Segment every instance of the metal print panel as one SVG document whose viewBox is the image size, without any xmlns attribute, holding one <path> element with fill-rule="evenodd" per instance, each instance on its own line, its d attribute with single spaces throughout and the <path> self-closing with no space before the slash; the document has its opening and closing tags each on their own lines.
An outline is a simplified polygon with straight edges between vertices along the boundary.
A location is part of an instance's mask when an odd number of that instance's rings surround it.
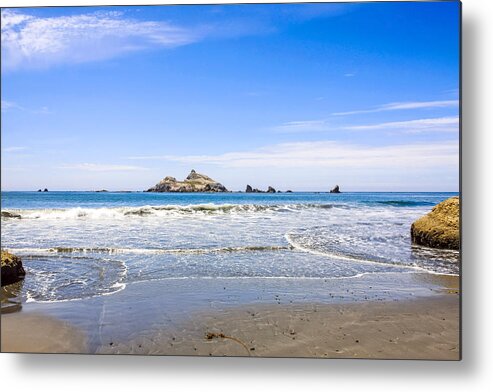
<svg viewBox="0 0 493 392">
<path fill-rule="evenodd" d="M 460 360 L 460 104 L 460 2 L 439 2 L 392 2 L 85 7 L 3 8 L 1 12 L 2 74 L 1 111 L 1 352 L 276 357 Z"/>
</svg>

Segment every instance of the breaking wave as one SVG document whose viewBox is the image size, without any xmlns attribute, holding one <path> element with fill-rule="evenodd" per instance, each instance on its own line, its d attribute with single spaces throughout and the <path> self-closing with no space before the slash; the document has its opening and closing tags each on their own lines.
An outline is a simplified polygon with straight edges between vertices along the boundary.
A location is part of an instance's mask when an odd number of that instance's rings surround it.
<svg viewBox="0 0 493 392">
<path fill-rule="evenodd" d="M 221 253 L 250 252 L 275 251 L 291 250 L 294 249 L 290 244 L 286 246 L 248 246 L 230 247 L 208 248 L 196 248 L 189 249 L 185 248 L 169 249 L 145 248 L 123 248 L 101 247 L 63 247 L 41 248 L 17 248 L 7 249 L 14 253 L 25 254 L 29 256 L 46 255 L 57 255 L 77 253 L 94 253 L 117 254 L 198 254 Z"/>
<path fill-rule="evenodd" d="M 53 209 L 13 210 L 4 210 L 0 213 L 3 219 L 44 219 L 48 220 L 59 219 L 121 219 L 131 217 L 159 217 L 189 215 L 213 215 L 239 213 L 272 212 L 293 212 L 308 209 L 322 209 L 341 208 L 345 209 L 350 208 L 346 205 L 328 204 L 315 204 L 284 204 L 266 205 L 244 204 L 223 204 L 175 205 L 149 206 L 104 208 L 87 208 Z"/>
</svg>

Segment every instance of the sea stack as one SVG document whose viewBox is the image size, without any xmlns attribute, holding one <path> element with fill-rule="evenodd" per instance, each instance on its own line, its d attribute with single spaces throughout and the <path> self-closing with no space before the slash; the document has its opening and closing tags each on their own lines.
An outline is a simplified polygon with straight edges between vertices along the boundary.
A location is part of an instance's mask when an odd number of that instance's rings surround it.
<svg viewBox="0 0 493 392">
<path fill-rule="evenodd" d="M 166 177 L 153 187 L 149 188 L 146 192 L 180 192 L 184 193 L 199 192 L 229 192 L 222 184 L 203 174 L 198 173 L 194 170 L 193 169 L 184 181 L 177 181 L 176 178 L 169 176 Z"/>
<path fill-rule="evenodd" d="M 274 189 L 272 186 L 269 186 L 267 190 L 267 193 L 276 193 L 275 187 Z"/>
<path fill-rule="evenodd" d="M 3 286 L 15 283 L 24 278 L 25 274 L 25 271 L 22 265 L 21 259 L 17 256 L 10 253 L 2 250 L 1 253 L 1 286 Z"/>
<path fill-rule="evenodd" d="M 331 188 L 330 193 L 341 193 L 339 187 L 339 185 L 336 185 L 332 190 Z"/>
<path fill-rule="evenodd" d="M 459 197 L 455 196 L 448 199 L 440 203 L 434 207 L 431 212 L 417 220 L 411 226 L 411 238 L 413 243 L 434 248 L 449 249 L 453 249 L 458 250 L 460 246 L 459 219 Z"/>
</svg>

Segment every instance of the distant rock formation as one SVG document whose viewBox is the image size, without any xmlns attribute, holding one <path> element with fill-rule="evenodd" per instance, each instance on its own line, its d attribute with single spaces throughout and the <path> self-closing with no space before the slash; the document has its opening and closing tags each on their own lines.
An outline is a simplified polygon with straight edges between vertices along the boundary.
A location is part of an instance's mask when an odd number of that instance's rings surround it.
<svg viewBox="0 0 493 392">
<path fill-rule="evenodd" d="M 176 178 L 169 176 L 166 177 L 153 187 L 149 188 L 146 192 L 181 192 L 185 193 L 190 192 L 229 192 L 223 185 L 207 176 L 196 172 L 195 170 L 192 170 L 184 181 L 177 181 Z"/>
<path fill-rule="evenodd" d="M 336 185 L 331 191 L 330 189 L 330 193 L 341 193 L 339 187 L 339 185 Z"/>
<path fill-rule="evenodd" d="M 413 243 L 434 248 L 449 249 L 454 249 L 458 250 L 460 246 L 459 219 L 459 197 L 452 197 L 434 206 L 431 212 L 417 220 L 411 226 L 411 238 Z"/>
<path fill-rule="evenodd" d="M 286 193 L 292 193 L 292 190 L 287 190 Z"/>
<path fill-rule="evenodd" d="M 256 188 L 252 188 L 249 184 L 248 186 L 247 184 L 245 192 L 248 193 L 276 193 L 276 191 L 273 187 L 269 186 L 267 190 L 268 191 L 263 191 Z M 280 192 L 279 190 L 278 192 Z"/>
<path fill-rule="evenodd" d="M 1 253 L 1 286 L 9 285 L 23 279 L 25 275 L 25 271 L 22 265 L 21 259 L 14 255 L 2 250 Z"/>
<path fill-rule="evenodd" d="M 108 190 L 104 189 L 100 190 L 97 190 L 94 192 L 99 193 L 103 192 L 104 193 L 108 192 Z"/>
<path fill-rule="evenodd" d="M 46 188 L 42 191 L 44 192 L 48 192 L 48 189 Z"/>
<path fill-rule="evenodd" d="M 37 192 L 42 192 L 42 190 L 40 189 L 38 189 Z"/>
</svg>

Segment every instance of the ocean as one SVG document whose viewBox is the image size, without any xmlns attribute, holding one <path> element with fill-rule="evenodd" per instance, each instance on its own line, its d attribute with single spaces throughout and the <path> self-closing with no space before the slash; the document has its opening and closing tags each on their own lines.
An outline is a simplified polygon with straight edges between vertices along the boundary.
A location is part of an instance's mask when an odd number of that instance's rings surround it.
<svg viewBox="0 0 493 392">
<path fill-rule="evenodd" d="M 254 295 L 267 287 L 276 287 L 295 297 L 322 297 L 317 287 L 321 282 L 365 279 L 381 289 L 378 294 L 391 293 L 395 296 L 409 288 L 404 284 L 393 285 L 396 276 L 431 274 L 457 275 L 459 271 L 459 252 L 432 249 L 411 245 L 410 226 L 413 221 L 430 211 L 432 206 L 458 193 L 278 193 L 274 194 L 220 193 L 213 194 L 195 193 L 37 192 L 1 192 L 1 246 L 22 258 L 27 274 L 19 294 L 24 303 L 42 303 L 74 301 L 113 295 L 128 289 L 128 285 L 167 281 L 166 287 L 195 289 L 207 297 L 212 285 L 219 287 L 225 282 L 238 290 L 246 284 L 250 288 L 236 293 L 234 303 Z M 220 301 L 227 303 L 229 299 L 220 297 Z"/>
</svg>

